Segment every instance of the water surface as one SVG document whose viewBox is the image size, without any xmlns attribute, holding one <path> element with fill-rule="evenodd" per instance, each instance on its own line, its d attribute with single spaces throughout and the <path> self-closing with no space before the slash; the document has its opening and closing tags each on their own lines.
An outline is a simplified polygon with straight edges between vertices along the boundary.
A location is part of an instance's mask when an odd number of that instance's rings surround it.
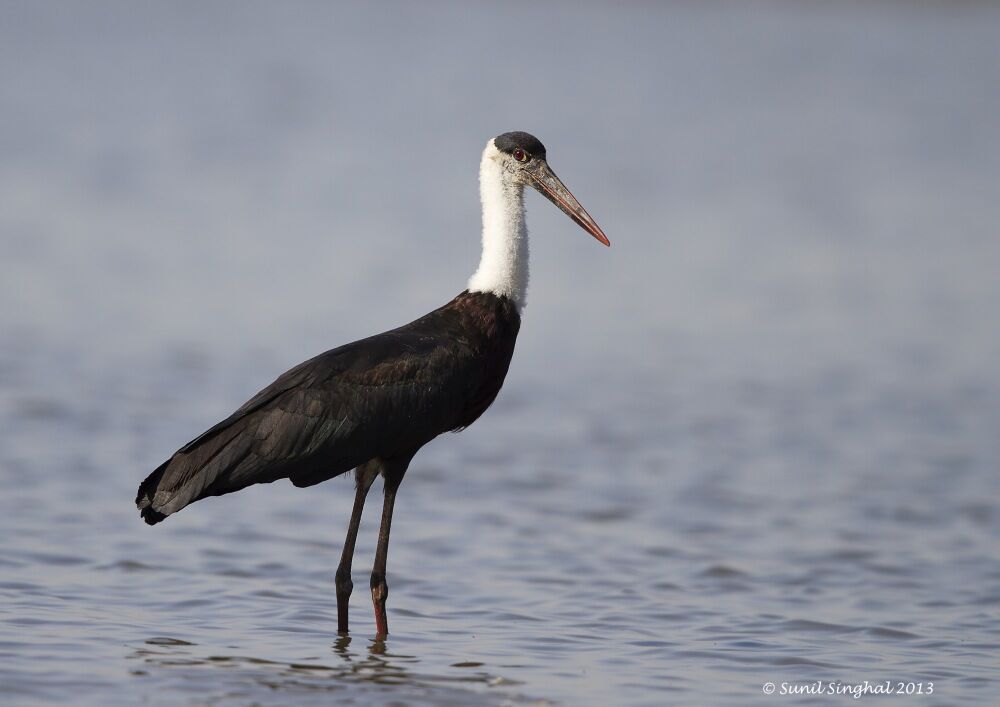
<svg viewBox="0 0 1000 707">
<path fill-rule="evenodd" d="M 147 704 L 730 704 L 818 702 L 817 698 L 763 697 L 764 682 L 934 682 L 924 705 L 986 704 L 997 695 L 1000 636 L 1000 366 L 1000 239 L 1000 139 L 1000 13 L 992 4 L 746 4 L 478 6 L 175 5 L 7 3 L 0 15 L 0 671 L 5 703 Z M 333 578 L 353 493 L 345 477 L 304 491 L 283 482 L 197 503 L 155 529 L 142 525 L 132 505 L 137 483 L 180 445 L 222 417 L 290 365 L 324 349 L 413 319 L 458 293 L 478 259 L 477 160 L 485 138 L 515 128 L 539 134 L 555 168 L 612 238 L 604 250 L 540 198 L 529 196 L 533 278 L 516 357 L 500 400 L 472 429 L 436 440 L 418 455 L 399 493 L 389 565 L 391 637 L 377 642 L 366 594 L 380 494 L 372 494 L 356 557 L 352 636 L 337 637 Z"/>
</svg>

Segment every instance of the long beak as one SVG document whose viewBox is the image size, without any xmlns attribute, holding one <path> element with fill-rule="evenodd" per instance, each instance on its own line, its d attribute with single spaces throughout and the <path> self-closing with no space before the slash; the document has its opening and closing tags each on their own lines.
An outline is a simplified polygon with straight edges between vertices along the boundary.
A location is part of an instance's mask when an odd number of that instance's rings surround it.
<svg viewBox="0 0 1000 707">
<path fill-rule="evenodd" d="M 525 170 L 531 179 L 531 184 L 541 193 L 596 239 L 606 246 L 610 246 L 610 241 L 599 226 L 551 169 L 544 160 L 537 160 Z"/>
</svg>

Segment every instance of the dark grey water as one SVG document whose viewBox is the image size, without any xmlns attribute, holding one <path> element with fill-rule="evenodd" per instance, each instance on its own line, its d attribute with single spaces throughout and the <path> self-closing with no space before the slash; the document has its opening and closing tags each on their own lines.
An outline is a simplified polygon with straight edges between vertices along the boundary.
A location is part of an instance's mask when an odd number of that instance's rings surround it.
<svg viewBox="0 0 1000 707">
<path fill-rule="evenodd" d="M 996 702 L 1000 640 L 1000 238 L 1000 12 L 991 4 L 761 4 L 474 6 L 178 5 L 3 3 L 0 15 L 0 676 L 4 704 L 381 704 L 713 704 L 850 702 L 850 696 L 764 698 L 764 682 L 933 683 L 933 695 L 893 697 L 894 704 L 975 705 Z M 352 497 L 349 479 L 302 491 L 281 483 L 199 503 L 154 529 L 142 525 L 131 504 L 137 482 L 173 451 L 293 363 L 331 346 L 413 319 L 459 292 L 478 259 L 477 158 L 486 138 L 508 129 L 529 129 L 546 141 L 552 163 L 613 239 L 607 252 L 540 199 L 530 200 L 534 277 L 514 365 L 498 404 L 470 430 L 435 441 L 418 456 L 400 492 L 389 561 L 391 637 L 378 643 L 364 591 L 355 593 L 353 636 L 336 637 L 333 575 Z M 369 508 L 355 564 L 357 586 L 365 587 L 378 513 Z"/>
</svg>

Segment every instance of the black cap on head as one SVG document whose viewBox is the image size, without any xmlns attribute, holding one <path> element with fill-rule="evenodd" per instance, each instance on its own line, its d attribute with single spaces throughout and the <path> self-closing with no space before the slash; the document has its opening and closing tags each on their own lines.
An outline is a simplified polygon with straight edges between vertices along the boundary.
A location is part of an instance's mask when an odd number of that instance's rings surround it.
<svg viewBox="0 0 1000 707">
<path fill-rule="evenodd" d="M 535 137 L 528 133 L 519 131 L 505 133 L 498 136 L 494 139 L 494 143 L 497 149 L 508 154 L 512 153 L 515 149 L 520 148 L 532 156 L 544 159 L 546 155 L 546 151 L 544 145 Z"/>
</svg>

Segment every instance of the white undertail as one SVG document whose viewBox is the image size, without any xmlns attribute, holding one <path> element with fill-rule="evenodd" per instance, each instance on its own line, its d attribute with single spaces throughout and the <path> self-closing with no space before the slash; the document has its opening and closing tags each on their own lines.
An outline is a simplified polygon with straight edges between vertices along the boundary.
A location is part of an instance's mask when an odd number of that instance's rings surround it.
<svg viewBox="0 0 1000 707">
<path fill-rule="evenodd" d="M 519 312 L 524 308 L 529 276 L 529 251 L 523 199 L 523 187 L 504 166 L 506 156 L 495 147 L 491 139 L 483 152 L 480 168 L 480 191 L 482 206 L 482 256 L 478 269 L 468 282 L 470 292 L 489 292 L 511 298 Z"/>
</svg>

